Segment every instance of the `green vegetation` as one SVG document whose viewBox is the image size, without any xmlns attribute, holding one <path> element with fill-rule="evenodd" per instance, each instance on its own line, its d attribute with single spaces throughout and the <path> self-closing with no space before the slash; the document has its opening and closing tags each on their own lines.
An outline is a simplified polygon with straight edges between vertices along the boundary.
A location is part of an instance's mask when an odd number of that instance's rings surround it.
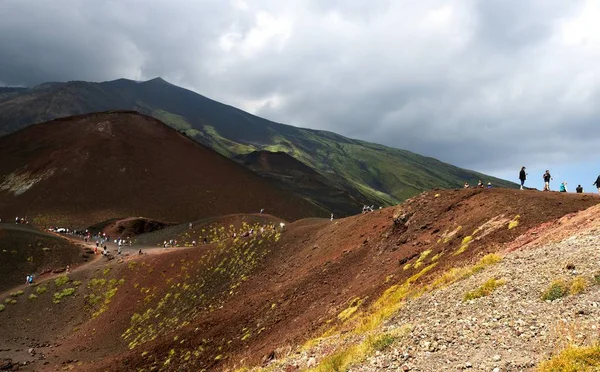
<svg viewBox="0 0 600 372">
<path fill-rule="evenodd" d="M 52 302 L 56 304 L 60 303 L 62 298 L 67 297 L 73 295 L 75 292 L 75 288 L 66 288 L 62 290 L 62 291 L 54 293 Z"/>
<path fill-rule="evenodd" d="M 505 284 L 506 282 L 505 280 L 501 279 L 490 278 L 478 288 L 474 290 L 467 292 L 462 300 L 467 301 L 479 298 L 490 295 L 495 289 Z"/>
<path fill-rule="evenodd" d="M 548 361 L 543 362 L 539 365 L 538 370 L 540 372 L 591 372 L 600 370 L 600 344 L 595 344 L 590 346 L 577 346 L 571 345 Z"/>
<path fill-rule="evenodd" d="M 36 295 L 32 293 L 32 295 L 31 293 L 28 297 L 29 300 L 33 300 L 37 299 L 37 296 Z"/>
<path fill-rule="evenodd" d="M 584 277 L 580 276 L 576 276 L 571 283 L 569 290 L 570 295 L 575 295 L 581 293 L 587 288 L 588 284 L 587 280 Z"/>
<path fill-rule="evenodd" d="M 47 291 L 47 287 L 45 286 L 38 286 L 36 289 L 36 293 L 39 295 L 45 293 Z"/>
<path fill-rule="evenodd" d="M 431 252 L 431 250 L 426 250 L 422 252 L 417 260 L 414 265 L 415 270 L 416 269 L 422 266 L 424 261 L 428 256 Z"/>
<path fill-rule="evenodd" d="M 595 284 L 600 285 L 600 273 L 596 273 L 594 276 L 594 280 Z"/>
<path fill-rule="evenodd" d="M 363 341 L 357 344 L 353 344 L 346 348 L 336 352 L 323 359 L 321 363 L 316 367 L 309 370 L 311 372 L 318 372 L 345 371 L 354 364 L 361 362 L 369 355 L 376 351 L 383 351 L 393 344 L 397 340 L 410 332 L 410 326 L 403 326 L 389 333 L 385 333 L 378 335 L 369 335 L 365 337 Z"/>
<path fill-rule="evenodd" d="M 20 291 L 10 293 L 10 296 L 13 297 L 17 297 L 22 295 L 25 293 L 22 290 L 18 290 Z"/>
<path fill-rule="evenodd" d="M 54 281 L 56 287 L 58 288 L 68 283 L 70 280 L 67 275 L 64 275 L 57 277 Z"/>
<path fill-rule="evenodd" d="M 509 223 L 508 228 L 509 230 L 514 228 L 518 226 L 519 224 L 520 215 L 516 215 Z"/>
<path fill-rule="evenodd" d="M 0 312 L 4 311 L 5 309 L 5 305 L 1 304 L 0 305 Z"/>
<path fill-rule="evenodd" d="M 542 300 L 547 301 L 553 301 L 557 299 L 561 298 L 567 295 L 569 291 L 569 286 L 567 282 L 563 279 L 559 279 L 552 282 L 545 292 L 542 295 Z"/>
<path fill-rule="evenodd" d="M 343 311 L 339 314 L 338 313 L 338 318 L 342 321 L 344 321 L 351 317 L 358 309 L 361 304 L 362 304 L 362 300 L 360 298 L 356 297 L 350 303 L 349 307 Z"/>
</svg>

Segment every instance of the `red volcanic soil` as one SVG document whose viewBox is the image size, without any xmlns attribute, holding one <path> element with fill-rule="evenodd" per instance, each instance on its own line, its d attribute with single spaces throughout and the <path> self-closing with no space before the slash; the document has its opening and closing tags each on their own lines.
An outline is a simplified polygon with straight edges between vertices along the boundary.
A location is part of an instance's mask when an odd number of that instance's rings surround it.
<svg viewBox="0 0 600 372">
<path fill-rule="evenodd" d="M 5 223 L 0 225 L 0 292 L 24 283 L 27 275 L 32 274 L 38 279 L 41 274 L 63 269 L 68 265 L 73 266 L 88 260 L 83 247 L 59 236 L 38 231 L 26 225 Z"/>
<path fill-rule="evenodd" d="M 134 217 L 129 217 L 129 218 L 110 220 L 89 227 L 90 234 L 104 233 L 109 236 L 116 237 L 131 238 L 139 235 L 148 233 L 159 230 L 172 225 L 172 223 L 161 221 L 152 220 L 144 218 Z"/>
<path fill-rule="evenodd" d="M 132 216 L 179 222 L 226 214 L 256 212 L 263 208 L 268 212 L 290 220 L 311 216 L 327 216 L 325 212 L 310 202 L 274 187 L 270 182 L 208 148 L 193 141 L 157 120 L 134 112 L 107 112 L 65 118 L 31 126 L 14 134 L 0 138 L 0 206 L 4 218 L 25 215 L 39 224 L 73 224 L 82 227 L 113 218 Z"/>
<path fill-rule="evenodd" d="M 432 251 L 424 267 L 431 265 L 431 256 L 442 254 L 437 265 L 419 279 L 416 284 L 428 282 L 447 269 L 472 263 L 485 254 L 511 248 L 516 239 L 541 225 L 597 204 L 600 200 L 597 196 L 497 189 L 439 191 L 424 193 L 399 206 L 338 220 L 306 219 L 285 226 L 283 232 L 274 235 L 271 229 L 277 221 L 268 216 L 236 217 L 206 221 L 193 227 L 194 235 L 201 232 L 215 238 L 211 243 L 194 248 L 154 249 L 148 255 L 127 257 L 122 263 L 113 260 L 95 270 L 78 273 L 77 279 L 84 283 L 73 298 L 56 305 L 46 303 L 49 311 L 58 312 L 68 309 L 78 315 L 64 324 L 50 318 L 36 321 L 28 304 L 17 304 L 18 308 L 8 307 L 0 316 L 0 329 L 10 329 L 10 339 L 24 340 L 35 330 L 37 339 L 53 339 L 52 334 L 60 334 L 59 345 L 53 349 L 47 369 L 52 370 L 63 362 L 80 369 L 122 371 L 155 368 L 169 370 L 215 370 L 259 364 L 264 356 L 303 342 L 322 333 L 325 327 L 338 323 L 337 315 L 356 297 L 363 299 L 362 307 L 366 308 L 388 288 L 418 273 L 422 268 L 403 268 L 408 264 L 414 264 L 424 250 Z M 92 319 L 83 303 L 90 290 L 89 284 L 92 278 L 125 279 L 104 313 Z M 265 234 L 233 240 L 230 228 L 239 232 L 261 225 Z M 67 334 L 64 329 L 77 325 L 77 332 Z M 466 240 L 470 242 L 462 253 L 456 253 Z M 189 233 L 182 230 L 178 238 L 185 239 Z"/>
</svg>

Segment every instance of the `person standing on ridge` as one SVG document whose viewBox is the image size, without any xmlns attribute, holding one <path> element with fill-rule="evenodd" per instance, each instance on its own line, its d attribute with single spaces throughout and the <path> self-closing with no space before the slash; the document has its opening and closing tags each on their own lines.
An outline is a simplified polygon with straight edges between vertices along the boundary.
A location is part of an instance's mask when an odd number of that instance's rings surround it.
<svg viewBox="0 0 600 372">
<path fill-rule="evenodd" d="M 594 185 L 598 188 L 598 192 L 600 193 L 600 175 L 599 175 L 596 180 L 593 184 Z"/>
<path fill-rule="evenodd" d="M 581 185 L 578 185 L 576 189 L 576 193 L 583 193 L 583 189 Z"/>
<path fill-rule="evenodd" d="M 544 184 L 544 188 L 543 191 L 550 191 L 550 181 L 553 180 L 549 171 L 550 170 L 546 170 L 546 171 L 543 175 Z"/>
<path fill-rule="evenodd" d="M 521 182 L 520 190 L 522 190 L 524 189 L 524 185 L 526 178 L 527 174 L 525 170 L 526 168 L 527 167 L 523 166 L 520 171 L 519 176 L 520 184 Z"/>
</svg>

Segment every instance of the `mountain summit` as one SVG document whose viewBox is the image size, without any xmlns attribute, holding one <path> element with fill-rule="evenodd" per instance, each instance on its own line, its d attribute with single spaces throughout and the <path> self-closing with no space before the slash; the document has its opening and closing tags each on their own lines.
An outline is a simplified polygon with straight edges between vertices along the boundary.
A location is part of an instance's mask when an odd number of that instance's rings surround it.
<svg viewBox="0 0 600 372">
<path fill-rule="evenodd" d="M 109 110 L 135 110 L 156 118 L 226 156 L 231 157 L 256 151 L 285 152 L 325 176 L 337 187 L 349 193 L 362 195 L 360 203 L 383 205 L 396 203 L 431 188 L 457 188 L 468 182 L 475 185 L 479 179 L 503 187 L 515 187 L 515 184 L 461 168 L 407 151 L 349 138 L 331 132 L 299 128 L 270 121 L 215 101 L 183 88 L 170 84 L 159 77 L 145 82 L 140 82 L 124 79 L 100 83 L 74 82 L 45 84 L 43 89 L 35 88 L 0 94 L 0 135 L 9 133 L 29 125 L 65 116 Z"/>
</svg>

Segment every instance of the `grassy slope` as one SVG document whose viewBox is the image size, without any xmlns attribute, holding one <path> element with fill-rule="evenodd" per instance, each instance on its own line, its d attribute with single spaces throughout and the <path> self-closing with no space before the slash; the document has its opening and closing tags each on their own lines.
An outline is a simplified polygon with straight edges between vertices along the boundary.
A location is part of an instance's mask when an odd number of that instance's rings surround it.
<svg viewBox="0 0 600 372">
<path fill-rule="evenodd" d="M 157 79 L 142 83 L 121 79 L 103 83 L 72 82 L 61 84 L 48 84 L 16 94 L 0 96 L 0 134 L 13 131 L 30 124 L 68 115 L 114 109 L 135 109 L 153 116 L 229 157 L 262 149 L 272 151 L 284 151 L 328 177 L 334 184 L 347 190 L 357 190 L 365 196 L 365 203 L 392 204 L 431 188 L 456 188 L 467 182 L 474 184 L 479 179 L 504 187 L 515 187 L 511 183 L 463 169 L 406 151 L 344 137 L 330 132 L 304 129 L 272 122 L 209 99 L 190 91 Z"/>
</svg>

